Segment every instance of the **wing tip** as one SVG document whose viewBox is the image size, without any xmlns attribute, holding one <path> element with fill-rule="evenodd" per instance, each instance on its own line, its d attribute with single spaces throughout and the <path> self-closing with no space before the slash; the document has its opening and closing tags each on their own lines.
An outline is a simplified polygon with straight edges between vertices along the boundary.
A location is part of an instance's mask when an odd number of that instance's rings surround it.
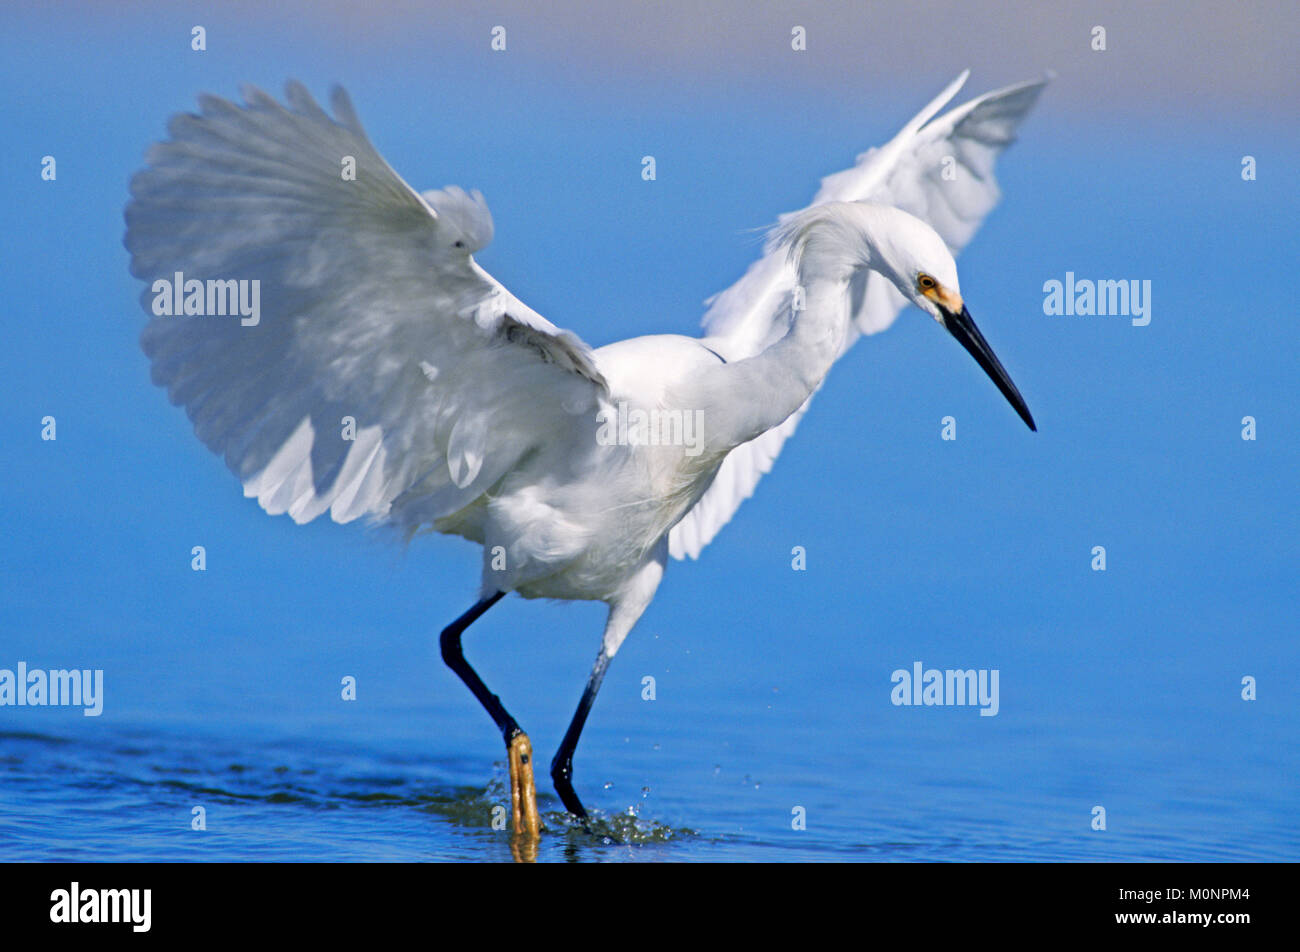
<svg viewBox="0 0 1300 952">
<path fill-rule="evenodd" d="M 365 134 L 349 94 L 341 84 L 335 83 L 330 90 L 330 103 L 335 115 L 335 120 L 358 135 L 364 138 Z"/>
<path fill-rule="evenodd" d="M 967 67 L 905 125 L 902 132 L 915 132 L 930 122 L 943 108 L 949 104 L 965 84 L 970 75 L 971 69 Z"/>
</svg>

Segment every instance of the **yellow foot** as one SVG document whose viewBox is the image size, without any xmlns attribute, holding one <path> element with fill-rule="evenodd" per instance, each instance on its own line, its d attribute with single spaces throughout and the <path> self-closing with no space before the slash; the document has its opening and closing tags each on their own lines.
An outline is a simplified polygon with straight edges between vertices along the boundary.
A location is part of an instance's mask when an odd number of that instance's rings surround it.
<svg viewBox="0 0 1300 952">
<path fill-rule="evenodd" d="M 540 822 L 536 799 L 531 742 L 527 735 L 521 732 L 513 737 L 508 745 L 509 767 L 511 786 L 513 829 L 516 835 L 521 835 L 536 839 L 540 832 Z"/>
</svg>

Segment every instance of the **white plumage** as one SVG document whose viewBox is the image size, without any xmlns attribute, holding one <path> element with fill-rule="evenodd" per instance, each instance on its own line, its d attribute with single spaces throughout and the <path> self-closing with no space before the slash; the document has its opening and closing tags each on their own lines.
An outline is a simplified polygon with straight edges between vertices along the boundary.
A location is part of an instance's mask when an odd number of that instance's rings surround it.
<svg viewBox="0 0 1300 952">
<path fill-rule="evenodd" d="M 250 87 L 241 106 L 213 96 L 200 97 L 200 115 L 176 115 L 132 183 L 125 240 L 133 274 L 149 283 L 141 298 L 148 312 L 160 279 L 259 281 L 261 317 L 252 327 L 228 316 L 157 316 L 141 335 L 154 379 L 189 414 L 199 439 L 219 454 L 265 511 L 305 522 L 327 513 L 340 523 L 366 516 L 412 535 L 423 530 L 456 533 L 484 546 L 482 596 L 514 590 L 527 597 L 603 600 L 611 606 L 593 685 L 656 591 L 669 555 L 697 557 L 771 466 L 832 364 L 858 336 L 883 330 L 909 301 L 928 312 L 964 342 L 1032 427 L 1028 411 L 962 305 L 953 260 L 999 197 L 992 166 L 1044 85 L 1036 81 L 993 92 L 939 116 L 966 78 L 964 72 L 886 145 L 863 154 L 853 167 L 825 178 L 809 209 L 783 217 L 765 253 L 737 283 L 711 300 L 703 339 L 666 335 L 633 338 L 595 350 L 531 310 L 476 264 L 472 255 L 491 240 L 494 225 L 482 196 L 453 187 L 419 194 L 404 182 L 371 145 L 345 92 L 334 90 L 331 118 L 297 82 L 287 87 L 287 106 Z M 610 415 L 667 414 L 701 424 L 692 445 L 607 438 Z M 355 181 L 340 173 L 352 161 Z"/>
<path fill-rule="evenodd" d="M 1014 140 L 1015 130 L 1035 102 L 1047 80 L 1025 82 L 986 94 L 935 118 L 963 86 L 970 72 L 965 70 L 885 145 L 860 154 L 854 166 L 825 177 L 809 207 L 831 202 L 869 201 L 901 208 L 933 226 L 956 257 L 1001 197 L 993 171 L 997 155 Z M 784 333 L 790 316 L 789 295 L 796 282 L 792 265 L 781 252 L 770 252 L 754 263 L 737 283 L 711 299 L 703 322 L 706 344 L 732 360 L 754 355 Z M 727 457 L 707 493 L 670 533 L 670 554 L 677 559 L 695 558 L 754 491 L 761 476 L 768 472 L 807 408 L 807 403 L 795 415 L 753 441 L 737 447 Z M 854 321 L 845 350 L 862 334 L 874 334 L 889 327 L 908 301 L 886 278 L 864 269 L 854 278 Z"/>
</svg>

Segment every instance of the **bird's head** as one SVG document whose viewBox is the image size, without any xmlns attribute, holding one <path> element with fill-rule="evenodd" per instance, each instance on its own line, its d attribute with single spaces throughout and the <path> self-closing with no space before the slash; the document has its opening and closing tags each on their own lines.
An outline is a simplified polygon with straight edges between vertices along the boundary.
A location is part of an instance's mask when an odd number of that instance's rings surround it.
<svg viewBox="0 0 1300 952">
<path fill-rule="evenodd" d="M 856 272 L 866 268 L 887 278 L 905 298 L 937 321 L 975 358 L 1031 430 L 1037 429 L 1025 401 L 974 322 L 961 294 L 955 261 L 945 241 L 930 225 L 901 209 L 867 202 L 846 202 L 817 205 L 783 222 L 776 234 L 777 241 L 788 243 L 790 254 L 797 261 L 802 282 L 820 277 L 846 281 Z"/>
</svg>

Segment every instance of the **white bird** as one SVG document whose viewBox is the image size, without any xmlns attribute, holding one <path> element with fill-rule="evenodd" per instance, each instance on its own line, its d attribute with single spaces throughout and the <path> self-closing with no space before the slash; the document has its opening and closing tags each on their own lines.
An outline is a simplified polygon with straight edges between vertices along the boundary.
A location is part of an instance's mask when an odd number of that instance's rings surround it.
<svg viewBox="0 0 1300 952">
<path fill-rule="evenodd" d="M 594 350 L 524 305 L 475 262 L 473 255 L 491 241 L 493 223 L 481 195 L 452 187 L 417 194 L 371 145 L 345 92 L 334 89 L 330 117 L 298 82 L 287 85 L 287 107 L 255 88 L 244 89 L 245 105 L 201 95 L 200 114 L 177 114 L 133 182 L 125 215 L 132 274 L 149 282 L 140 299 L 153 318 L 141 334 L 154 382 L 187 411 L 199 439 L 220 456 L 267 512 L 306 522 L 326 513 L 342 524 L 364 516 L 412 535 L 429 530 L 459 535 L 483 546 L 480 600 L 441 633 L 442 656 L 490 713 L 507 741 L 515 830 L 535 838 L 539 829 L 529 739 L 464 659 L 459 641 L 465 628 L 504 595 L 604 601 L 610 608 L 598 655 L 575 715 L 550 768 L 554 786 L 571 814 L 586 816 L 571 783 L 573 753 L 606 668 L 659 587 L 669 558 L 697 557 L 768 470 L 832 365 L 860 335 L 881 331 L 911 302 L 953 334 L 984 368 L 1032 430 L 1030 411 L 963 306 L 954 259 L 999 198 L 992 168 L 1046 80 L 1010 86 L 938 115 L 966 80 L 964 72 L 887 143 L 826 179 L 808 209 L 782 217 L 763 255 L 736 284 L 712 300 L 700 339 L 674 335 L 639 336 Z"/>
</svg>

